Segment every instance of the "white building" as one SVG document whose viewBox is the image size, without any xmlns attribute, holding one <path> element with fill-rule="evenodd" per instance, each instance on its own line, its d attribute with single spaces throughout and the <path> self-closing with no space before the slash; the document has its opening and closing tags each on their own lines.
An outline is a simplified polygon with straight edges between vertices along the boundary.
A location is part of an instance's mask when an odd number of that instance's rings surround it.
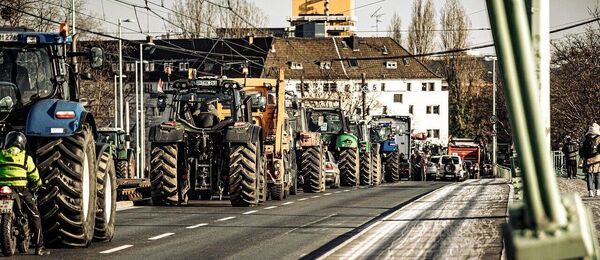
<svg viewBox="0 0 600 260">
<path fill-rule="evenodd" d="M 360 92 L 363 72 L 368 83 L 367 103 L 371 104 L 369 114 L 411 115 L 413 132 L 424 132 L 428 134 L 428 141 L 445 145 L 448 140 L 449 119 L 448 93 L 442 79 L 414 58 L 404 57 L 410 54 L 391 38 L 385 37 L 362 38 L 356 37 L 328 37 L 326 38 L 301 38 L 275 39 L 265 63 L 264 77 L 273 77 L 279 67 L 285 68 L 286 88 L 292 91 L 300 92 L 301 81 L 305 86 L 305 96 L 338 97 L 335 92 L 356 91 L 351 97 L 344 94 L 345 107 L 359 108 L 361 103 Z"/>
</svg>

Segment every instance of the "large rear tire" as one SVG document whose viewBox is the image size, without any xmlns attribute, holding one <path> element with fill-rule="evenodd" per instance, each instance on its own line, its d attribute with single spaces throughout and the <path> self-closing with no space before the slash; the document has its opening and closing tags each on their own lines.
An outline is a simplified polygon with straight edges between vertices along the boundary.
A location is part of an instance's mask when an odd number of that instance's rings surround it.
<svg viewBox="0 0 600 260">
<path fill-rule="evenodd" d="M 284 184 L 280 184 L 280 185 L 275 184 L 271 186 L 269 192 L 270 190 L 270 195 L 272 200 L 278 200 L 280 201 L 284 199 L 285 197 Z"/>
<path fill-rule="evenodd" d="M 392 153 L 387 153 L 385 157 L 385 178 L 386 182 L 392 183 L 394 182 L 398 182 L 400 177 L 400 157 L 398 152 L 390 152 Z"/>
<path fill-rule="evenodd" d="M 372 161 L 371 154 L 366 152 L 361 154 L 360 155 L 360 185 L 372 185 Z"/>
<path fill-rule="evenodd" d="M 381 168 L 382 170 L 381 159 L 381 155 L 378 150 L 372 150 L 372 185 L 380 185 L 382 181 L 382 173 Z"/>
<path fill-rule="evenodd" d="M 13 230 L 14 226 L 16 223 L 15 215 L 11 213 L 9 214 L 3 214 L 1 218 L 1 228 L 0 247 L 4 256 L 11 256 L 15 254 L 17 242 L 17 238 Z"/>
<path fill-rule="evenodd" d="M 114 235 L 116 204 L 116 186 L 115 165 L 111 154 L 107 152 L 103 152 L 98 163 L 97 180 L 97 210 L 95 220 L 95 224 L 94 239 L 98 241 L 111 241 Z"/>
<path fill-rule="evenodd" d="M 151 196 L 153 205 L 178 205 L 187 203 L 186 196 L 180 196 L 180 189 L 177 178 L 178 174 L 178 144 L 152 144 L 150 176 L 151 184 Z"/>
<path fill-rule="evenodd" d="M 339 165 L 341 181 L 341 186 L 358 186 L 358 177 L 360 173 L 360 168 L 359 164 L 360 162 L 358 150 L 355 148 L 346 148 L 340 150 L 339 155 Z"/>
<path fill-rule="evenodd" d="M 323 165 L 323 153 L 321 145 L 316 147 L 308 147 L 302 151 L 301 160 L 301 174 L 304 176 L 303 191 L 309 193 L 316 193 L 321 191 L 322 189 L 321 185 L 324 180 L 322 165 Z"/>
<path fill-rule="evenodd" d="M 80 247 L 89 245 L 93 238 L 97 203 L 96 158 L 95 145 L 91 127 L 84 123 L 79 132 L 71 136 L 59 138 L 43 138 L 39 139 L 36 155 L 39 172 L 45 186 L 38 194 L 38 204 L 44 229 L 44 238 L 47 245 L 62 245 Z"/>
<path fill-rule="evenodd" d="M 229 179 L 229 183 L 230 201 L 233 206 L 254 206 L 258 204 L 262 191 L 260 186 L 263 185 L 259 178 L 263 177 L 260 172 L 261 155 L 260 148 L 256 143 L 249 143 L 247 144 L 231 144 L 230 156 Z"/>
</svg>

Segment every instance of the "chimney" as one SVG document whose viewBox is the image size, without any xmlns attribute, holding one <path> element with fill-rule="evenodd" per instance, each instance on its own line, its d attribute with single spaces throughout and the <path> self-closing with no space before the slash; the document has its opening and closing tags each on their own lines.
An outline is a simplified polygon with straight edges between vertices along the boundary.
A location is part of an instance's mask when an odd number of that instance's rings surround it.
<svg viewBox="0 0 600 260">
<path fill-rule="evenodd" d="M 354 51 L 358 51 L 359 49 L 359 40 L 357 35 L 355 34 L 353 34 L 353 35 L 349 37 L 349 44 L 350 48 Z"/>
</svg>

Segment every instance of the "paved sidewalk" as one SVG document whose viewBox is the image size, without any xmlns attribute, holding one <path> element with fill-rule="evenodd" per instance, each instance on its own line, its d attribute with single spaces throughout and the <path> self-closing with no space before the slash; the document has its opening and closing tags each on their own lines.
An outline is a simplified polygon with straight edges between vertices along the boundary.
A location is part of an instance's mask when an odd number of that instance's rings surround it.
<svg viewBox="0 0 600 260">
<path fill-rule="evenodd" d="M 384 258 L 407 259 L 501 259 L 503 247 L 501 225 L 506 222 L 507 205 L 509 197 L 510 188 L 506 181 L 501 179 L 484 179 L 482 180 L 472 180 L 447 186 L 431 193 L 411 203 L 365 229 L 354 237 L 324 255 L 328 259 L 347 258 Z"/>
</svg>

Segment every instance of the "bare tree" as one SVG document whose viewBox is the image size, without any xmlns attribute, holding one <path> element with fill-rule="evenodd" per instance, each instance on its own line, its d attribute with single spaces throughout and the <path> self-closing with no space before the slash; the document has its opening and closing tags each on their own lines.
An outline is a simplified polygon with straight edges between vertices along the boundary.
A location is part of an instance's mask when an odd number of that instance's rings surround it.
<svg viewBox="0 0 600 260">
<path fill-rule="evenodd" d="M 201 0 L 176 0 L 173 7 L 174 11 L 169 15 L 174 22 L 173 30 L 177 31 L 181 31 L 181 37 L 185 38 L 208 37 L 214 37 L 237 38 L 257 33 L 257 29 L 265 26 L 268 20 L 267 16 L 258 6 L 251 2 L 246 0 L 213 0 L 209 1 Z"/>
<path fill-rule="evenodd" d="M 598 77 L 600 70 L 600 31 L 588 27 L 584 34 L 568 36 L 561 40 L 552 43 L 554 50 L 551 65 L 551 132 L 554 148 L 566 134 L 577 137 L 582 136 L 591 122 L 600 122 L 600 107 L 597 102 L 600 98 Z"/>
<path fill-rule="evenodd" d="M 434 42 L 435 18 L 434 7 L 431 0 L 415 0 L 413 4 L 411 22 L 409 26 L 408 37 L 408 50 L 414 54 L 420 54 L 427 53 L 433 50 Z"/>
<path fill-rule="evenodd" d="M 442 10 L 440 20 L 441 28 L 440 35 L 442 47 L 444 50 L 448 50 L 464 48 L 467 44 L 468 30 L 467 30 L 470 25 L 470 21 L 466 15 L 463 5 L 457 0 L 448 0 Z"/>
<path fill-rule="evenodd" d="M 401 18 L 395 11 L 391 19 L 390 24 L 388 28 L 389 37 L 393 38 L 397 43 L 402 44 L 401 24 Z"/>
</svg>

